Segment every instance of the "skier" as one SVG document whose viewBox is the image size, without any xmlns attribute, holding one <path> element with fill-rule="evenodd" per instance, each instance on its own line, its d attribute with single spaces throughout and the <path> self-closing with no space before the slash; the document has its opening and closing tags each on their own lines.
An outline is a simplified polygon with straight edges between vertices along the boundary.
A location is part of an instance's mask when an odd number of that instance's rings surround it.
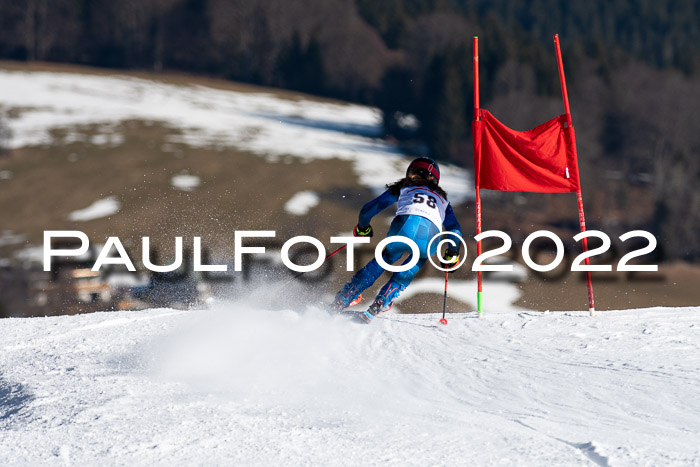
<svg viewBox="0 0 700 467">
<path fill-rule="evenodd" d="M 396 214 L 389 229 L 388 236 L 402 236 L 413 240 L 419 247 L 420 257 L 416 265 L 406 271 L 393 273 L 390 279 L 381 290 L 367 311 L 353 313 L 365 323 L 370 323 L 374 316 L 391 308 L 395 299 L 409 284 L 428 258 L 436 253 L 438 241 L 433 242 L 430 252 L 427 247 L 431 239 L 440 232 L 443 227 L 461 237 L 461 230 L 445 192 L 439 185 L 440 173 L 438 164 L 430 158 L 421 157 L 412 161 L 407 169 L 405 178 L 387 186 L 387 190 L 383 194 L 364 205 L 359 214 L 358 224 L 354 228 L 353 235 L 359 237 L 373 237 L 373 230 L 369 222 L 374 216 L 398 201 Z M 375 282 L 384 271 L 376 259 L 372 259 L 366 266 L 356 273 L 343 289 L 338 292 L 330 309 L 335 312 L 341 312 L 346 308 L 361 301 L 361 293 Z M 394 264 L 406 251 L 410 255 L 402 264 L 406 264 L 412 259 L 411 248 L 406 243 L 394 242 L 388 245 L 381 256 L 387 264 Z M 454 268 L 459 262 L 461 242 L 456 242 L 456 246 L 448 247 L 444 257 L 446 268 Z"/>
</svg>

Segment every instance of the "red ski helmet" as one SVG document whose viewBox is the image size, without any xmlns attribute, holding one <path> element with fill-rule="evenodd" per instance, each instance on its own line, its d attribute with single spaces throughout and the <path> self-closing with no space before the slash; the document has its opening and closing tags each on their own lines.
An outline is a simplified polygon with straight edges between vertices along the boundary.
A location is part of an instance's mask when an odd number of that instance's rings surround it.
<svg viewBox="0 0 700 467">
<path fill-rule="evenodd" d="M 420 157 L 413 160 L 409 165 L 406 172 L 406 176 L 408 176 L 409 172 L 413 170 L 423 170 L 435 178 L 436 183 L 439 183 L 440 177 L 440 172 L 438 164 L 433 159 L 426 157 Z"/>
</svg>

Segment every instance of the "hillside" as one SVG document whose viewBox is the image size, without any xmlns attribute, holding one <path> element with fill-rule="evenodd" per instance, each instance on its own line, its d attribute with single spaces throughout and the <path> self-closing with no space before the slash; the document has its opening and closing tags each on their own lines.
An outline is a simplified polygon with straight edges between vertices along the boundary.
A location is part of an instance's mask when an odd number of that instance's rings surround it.
<svg viewBox="0 0 700 467">
<path fill-rule="evenodd" d="M 383 135 L 427 147 L 434 156 L 470 167 L 472 105 L 472 37 L 480 36 L 480 104 L 513 129 L 526 130 L 563 112 L 552 39 L 553 33 L 560 36 L 573 118 L 577 133 L 580 172 L 586 195 L 588 226 L 618 235 L 632 229 L 646 229 L 662 240 L 668 260 L 697 262 L 700 257 L 700 209 L 687 209 L 700 204 L 700 192 L 694 189 L 700 179 L 700 137 L 695 125 L 696 102 L 700 101 L 700 29 L 700 0 L 592 0 L 575 4 L 549 0 L 506 1 L 370 0 L 259 0 L 255 2 L 225 0 L 113 2 L 98 3 L 82 0 L 30 1 L 0 0 L 3 23 L 0 33 L 0 58 L 41 66 L 42 62 L 89 65 L 122 72 L 187 73 L 333 97 L 376 108 Z M 569 211 L 559 203 L 541 217 L 539 199 L 525 196 L 506 218 L 523 212 L 537 224 L 571 223 L 575 232 L 575 222 L 556 213 Z M 494 195 L 503 209 L 513 198 Z M 509 224 L 502 218 L 496 222 L 501 230 Z M 0 153 L 4 137 L 0 115 Z"/>
<path fill-rule="evenodd" d="M 0 107 L 7 115 L 12 136 L 9 146 L 15 149 L 13 157 L 0 160 L 7 176 L 2 185 L 13 195 L 3 199 L 0 208 L 6 212 L 23 200 L 23 210 L 3 227 L 7 230 L 61 224 L 74 212 L 102 198 L 116 196 L 122 213 L 137 225 L 166 223 L 164 217 L 201 216 L 188 222 L 210 231 L 201 210 L 220 218 L 218 229 L 244 229 L 260 222 L 259 212 L 276 225 L 291 231 L 300 216 L 284 210 L 284 204 L 300 191 L 313 190 L 320 198 L 315 218 L 324 220 L 323 232 L 333 232 L 348 221 L 339 215 L 362 205 L 362 198 L 383 191 L 384 184 L 402 177 L 410 157 L 401 153 L 397 146 L 379 139 L 382 130 L 376 109 L 262 89 L 229 85 L 226 90 L 203 86 L 197 79 L 178 83 L 120 75 L 97 74 L 88 69 L 73 69 L 73 73 L 8 70 L 0 72 Z M 456 205 L 469 198 L 472 192 L 467 171 L 446 164 L 442 181 Z M 194 185 L 183 189 L 172 180 L 183 174 L 192 175 Z M 164 206 L 184 198 L 192 203 L 178 208 L 175 216 Z M 125 235 L 118 215 L 111 220 L 112 233 Z M 42 238 L 33 233 L 33 241 Z"/>
<path fill-rule="evenodd" d="M 695 465 L 699 463 L 700 401 L 696 396 L 700 377 L 700 308 L 661 308 L 602 312 L 593 320 L 584 313 L 493 312 L 478 320 L 474 313 L 452 315 L 447 326 L 437 325 L 438 315 L 388 315 L 367 326 L 329 320 L 310 310 L 305 314 L 265 306 L 265 298 L 259 294 L 237 302 L 223 303 L 211 311 L 152 310 L 43 318 L 0 320 L 0 431 L 0 463 L 7 465 L 158 465 L 187 464 L 210 465 L 460 465 L 466 462 L 481 465 Z"/>
<path fill-rule="evenodd" d="M 147 236 L 165 261 L 170 257 L 175 236 L 183 236 L 186 249 L 192 247 L 192 236 L 200 236 L 213 261 L 229 261 L 232 257 L 234 230 L 276 230 L 279 243 L 300 233 L 324 240 L 353 228 L 359 208 L 387 183 L 401 177 L 409 158 L 396 143 L 381 138 L 381 118 L 376 109 L 304 95 L 185 75 L 116 74 L 91 68 L 6 62 L 0 68 L 0 108 L 12 133 L 10 154 L 0 157 L 0 282 L 9 275 L 9 283 L 0 295 L 0 316 L 29 313 L 9 294 L 27 280 L 1 268 L 9 262 L 36 260 L 44 230 L 84 230 L 96 247 L 110 236 L 120 237 L 138 264 L 141 237 Z M 593 274 L 600 310 L 655 305 L 680 306 L 697 304 L 698 269 L 685 265 L 662 265 L 661 274 L 628 276 Z M 585 288 L 575 275 L 545 281 L 520 268 L 514 282 L 488 283 L 486 305 L 492 309 L 586 309 Z M 566 196 L 532 195 L 533 204 L 524 205 L 521 196 L 485 198 L 484 226 L 504 228 L 516 237 L 565 215 L 575 218 L 575 199 Z M 474 233 L 473 182 L 467 170 L 443 163 L 443 181 L 466 235 Z M 402 311 L 440 310 L 443 287 L 438 275 L 428 270 L 411 289 L 422 291 L 404 299 Z M 464 267 L 451 280 L 447 312 L 474 309 L 474 274 Z M 324 300 L 348 278 L 341 261 L 335 262 L 324 276 L 316 276 Z M 245 276 L 219 287 L 221 294 L 231 297 L 250 286 Z M 59 311 L 66 301 L 46 304 L 30 313 L 40 316 Z M 391 212 L 373 222 L 379 236 L 387 231 Z M 105 305 L 82 305 L 71 312 L 105 309 Z M 171 306 L 174 302 L 162 299 L 150 306 Z M 566 244 L 574 251 L 580 247 L 571 241 Z M 474 245 L 469 243 L 471 259 L 475 257 Z"/>
<path fill-rule="evenodd" d="M 116 235 L 131 250 L 136 262 L 141 256 L 141 237 L 149 236 L 154 249 L 166 259 L 171 257 L 175 235 L 184 237 L 185 246 L 191 250 L 193 236 L 200 236 L 213 261 L 232 261 L 233 233 L 237 230 L 276 230 L 276 246 L 296 235 L 312 235 L 327 243 L 330 237 L 353 229 L 360 206 L 384 189 L 384 185 L 402 177 L 411 156 L 403 154 L 396 144 L 380 139 L 380 116 L 373 108 L 220 81 L 172 76 L 116 75 L 81 67 L 27 67 L 7 63 L 0 73 L 0 110 L 8 116 L 11 154 L 0 158 L 1 183 L 0 198 L 0 258 L 25 261 L 42 259 L 34 252 L 42 243 L 44 230 L 81 230 L 97 245 Z M 443 184 L 456 207 L 474 196 L 469 171 L 443 163 Z M 376 219 L 377 232 L 386 232 L 391 213 Z M 5 304 L 5 310 L 20 310 L 19 300 Z M 50 307 L 32 312 L 39 315 L 53 312 Z M 336 283 L 346 279 L 337 275 Z"/>
</svg>

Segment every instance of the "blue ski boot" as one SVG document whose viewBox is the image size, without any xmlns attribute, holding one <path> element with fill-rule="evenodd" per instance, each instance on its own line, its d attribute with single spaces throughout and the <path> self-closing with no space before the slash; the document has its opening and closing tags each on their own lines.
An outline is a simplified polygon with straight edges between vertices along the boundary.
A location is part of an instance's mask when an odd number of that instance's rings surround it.
<svg viewBox="0 0 700 467">
<path fill-rule="evenodd" d="M 354 320 L 358 321 L 363 323 L 370 324 L 376 315 L 382 312 L 381 305 L 375 302 L 365 311 L 356 311 L 352 312 L 354 316 Z"/>
<path fill-rule="evenodd" d="M 359 303 L 362 299 L 362 294 L 359 292 L 357 287 L 351 281 L 345 285 L 343 289 L 337 293 L 333 303 L 328 307 L 328 311 L 332 314 L 338 313 Z"/>
</svg>

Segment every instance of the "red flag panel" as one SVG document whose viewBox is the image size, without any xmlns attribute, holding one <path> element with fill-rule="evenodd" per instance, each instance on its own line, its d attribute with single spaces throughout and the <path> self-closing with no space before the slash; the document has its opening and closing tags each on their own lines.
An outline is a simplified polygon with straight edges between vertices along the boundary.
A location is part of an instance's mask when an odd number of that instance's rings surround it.
<svg viewBox="0 0 700 467">
<path fill-rule="evenodd" d="M 559 116 L 528 131 L 517 132 L 507 127 L 499 121 L 488 110 L 478 109 L 479 120 L 473 120 L 473 138 L 476 186 L 480 188 L 503 191 L 545 192 L 554 193 L 575 192 L 579 190 L 579 179 L 574 128 L 568 125 L 566 115 Z"/>
</svg>

